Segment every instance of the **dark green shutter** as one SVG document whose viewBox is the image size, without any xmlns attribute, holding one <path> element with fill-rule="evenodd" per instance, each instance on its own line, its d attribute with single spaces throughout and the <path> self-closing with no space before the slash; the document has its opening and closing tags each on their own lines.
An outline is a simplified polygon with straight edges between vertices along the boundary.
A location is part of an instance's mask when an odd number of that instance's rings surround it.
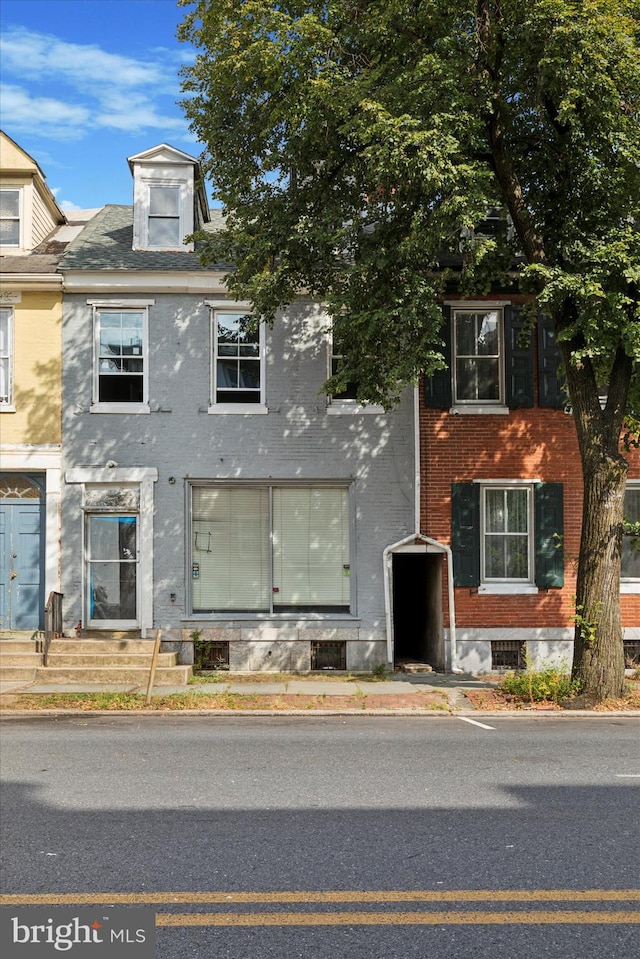
<svg viewBox="0 0 640 959">
<path fill-rule="evenodd" d="M 451 311 L 449 307 L 443 307 L 444 322 L 441 331 L 443 342 L 442 352 L 447 368 L 443 370 L 439 370 L 430 376 L 426 377 L 424 382 L 425 398 L 425 406 L 429 408 L 448 409 L 452 406 L 452 387 L 451 356 L 452 352 L 451 341 Z"/>
<path fill-rule="evenodd" d="M 538 339 L 538 369 L 539 407 L 562 409 L 567 404 L 566 383 L 564 376 L 559 372 L 562 362 L 562 356 L 555 337 L 555 325 L 550 317 L 539 314 L 537 323 Z"/>
<path fill-rule="evenodd" d="M 454 585 L 470 587 L 478 586 L 480 581 L 480 539 L 479 524 L 480 489 L 478 484 L 466 482 L 452 484 L 452 545 L 454 580 Z"/>
<path fill-rule="evenodd" d="M 526 331 L 527 321 L 523 318 L 522 310 L 506 305 L 504 313 L 505 339 L 505 365 L 506 405 L 511 409 L 534 407 L 534 352 L 533 335 Z"/>
<path fill-rule="evenodd" d="M 564 533 L 563 510 L 563 483 L 540 483 L 534 487 L 535 511 L 535 581 L 538 588 L 560 587 L 564 586 L 564 558 L 563 543 Z"/>
</svg>

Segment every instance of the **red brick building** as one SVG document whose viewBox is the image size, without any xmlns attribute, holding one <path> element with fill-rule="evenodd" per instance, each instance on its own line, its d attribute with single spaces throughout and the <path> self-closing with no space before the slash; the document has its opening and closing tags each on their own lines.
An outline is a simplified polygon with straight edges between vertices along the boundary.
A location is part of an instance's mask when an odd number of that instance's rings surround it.
<svg viewBox="0 0 640 959">
<path fill-rule="evenodd" d="M 521 664 L 525 651 L 530 662 L 571 661 L 575 586 L 582 511 L 582 476 L 574 422 L 557 374 L 560 357 L 550 324 L 540 317 L 532 335 L 523 338 L 522 329 L 529 325 L 520 296 L 494 296 L 467 301 L 453 297 L 444 306 L 443 340 L 448 369 L 424 380 L 419 415 L 422 547 L 403 556 L 402 550 L 393 556 L 395 658 L 424 659 L 437 668 L 459 667 L 467 671 L 482 671 Z M 625 644 L 628 657 L 640 654 L 640 554 L 632 549 L 630 537 L 624 541 L 621 597 Z M 640 452 L 630 453 L 626 505 L 626 517 L 640 520 Z M 426 579 L 425 600 L 414 599 Z M 424 631 L 414 629 L 418 619 L 427 624 Z M 453 567 L 453 590 L 447 580 Z"/>
</svg>

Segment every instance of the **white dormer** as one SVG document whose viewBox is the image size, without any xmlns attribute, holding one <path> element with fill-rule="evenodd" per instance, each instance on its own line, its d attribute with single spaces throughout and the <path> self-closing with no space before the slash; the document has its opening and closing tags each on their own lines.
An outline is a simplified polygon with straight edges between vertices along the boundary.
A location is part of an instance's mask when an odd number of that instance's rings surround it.
<svg viewBox="0 0 640 959">
<path fill-rule="evenodd" d="M 0 252 L 4 255 L 29 253 L 58 226 L 66 222 L 65 215 L 58 206 L 52 193 L 47 186 L 45 177 L 37 163 L 5 133 L 0 130 Z"/>
<path fill-rule="evenodd" d="M 199 164 L 196 159 L 167 144 L 161 144 L 127 159 L 134 179 L 134 216 L 133 249 L 148 251 L 173 251 L 186 252 L 193 251 L 193 245 L 184 239 L 209 221 L 209 208 L 201 178 Z"/>
</svg>

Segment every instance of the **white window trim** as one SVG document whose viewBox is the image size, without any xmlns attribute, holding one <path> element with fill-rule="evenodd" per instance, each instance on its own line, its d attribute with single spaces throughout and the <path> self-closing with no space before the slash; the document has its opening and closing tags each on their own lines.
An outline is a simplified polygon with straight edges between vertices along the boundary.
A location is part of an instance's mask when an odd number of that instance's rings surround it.
<svg viewBox="0 0 640 959">
<path fill-rule="evenodd" d="M 5 413 L 12 413 L 16 412 L 14 393 L 15 340 L 15 310 L 12 305 L 0 303 L 0 307 L 9 311 L 8 328 L 7 361 L 7 377 L 8 381 L 7 386 L 7 400 L 0 399 L 0 412 Z"/>
<path fill-rule="evenodd" d="M 210 400 L 207 412 L 212 415 L 231 414 L 252 414 L 263 415 L 269 412 L 266 402 L 266 327 L 264 322 L 259 321 L 259 356 L 260 378 L 260 398 L 258 403 L 240 403 L 216 402 L 217 330 L 216 317 L 218 313 L 223 313 L 243 315 L 251 312 L 251 305 L 242 303 L 206 301 L 210 309 Z"/>
<path fill-rule="evenodd" d="M 156 179 L 143 179 L 145 203 L 144 202 L 143 239 L 144 248 L 151 251 L 185 251 L 193 248 L 184 242 L 184 238 L 189 231 L 187 227 L 185 181 L 182 179 L 164 178 Z M 152 246 L 149 237 L 149 221 L 151 217 L 150 208 L 151 187 L 168 188 L 177 188 L 179 197 L 178 208 L 178 232 L 180 240 L 176 246 L 168 247 L 164 245 Z"/>
<path fill-rule="evenodd" d="M 503 302 L 498 306 L 490 303 L 476 304 L 464 300 L 451 308 L 451 368 L 453 404 L 450 412 L 492 414 L 499 413 L 503 414 L 510 412 L 505 404 L 505 345 L 504 312 L 505 303 Z M 457 379 L 456 314 L 462 313 L 471 314 L 482 313 L 494 312 L 498 313 L 499 350 L 497 355 L 498 367 L 498 397 L 495 401 L 489 400 L 463 400 L 457 398 Z"/>
<path fill-rule="evenodd" d="M 537 594 L 539 590 L 535 583 L 535 526 L 534 487 L 538 480 L 493 480 L 487 481 L 476 481 L 480 486 L 480 585 L 478 589 L 478 594 L 516 594 L 520 595 L 531 594 Z M 528 554 L 529 578 L 520 580 L 496 579 L 487 579 L 485 575 L 485 527 L 486 505 L 485 494 L 488 489 L 522 489 L 527 490 L 528 508 Z"/>
<path fill-rule="evenodd" d="M 149 320 L 148 307 L 155 304 L 155 300 L 124 300 L 118 301 L 88 300 L 87 304 L 93 307 L 93 356 L 92 397 L 90 412 L 100 414 L 109 413 L 137 415 L 150 413 L 149 398 Z M 143 312 L 143 348 L 142 352 L 143 366 L 143 403 L 124 403 L 102 402 L 98 401 L 99 391 L 99 326 L 98 313 L 111 311 L 116 312 Z"/>
<path fill-rule="evenodd" d="M 18 244 L 9 244 L 5 243 L 1 244 L 2 252 L 13 253 L 22 252 L 25 248 L 25 232 L 24 199 L 24 186 L 12 185 L 7 183 L 0 188 L 0 192 L 16 192 L 19 194 L 18 201 Z M 11 217 L 2 218 L 13 221 L 15 218 Z"/>
<path fill-rule="evenodd" d="M 139 485 L 140 494 L 139 517 L 139 595 L 138 618 L 142 638 L 146 638 L 146 634 L 153 626 L 153 545 L 154 485 L 158 478 L 157 468 L 113 468 L 89 467 L 66 470 L 64 477 L 66 484 L 78 484 L 83 486 L 83 525 L 86 513 L 94 512 L 85 508 L 84 497 L 86 485 Z M 83 622 L 87 621 L 86 597 L 87 593 L 85 580 L 86 568 L 84 552 L 82 561 L 83 575 Z"/>
<path fill-rule="evenodd" d="M 355 483 L 341 479 L 267 480 L 263 478 L 258 480 L 194 480 L 189 483 L 188 506 L 188 522 L 186 528 L 189 544 L 185 554 L 187 562 L 185 575 L 188 586 L 188 612 L 183 622 L 224 622 L 228 624 L 235 622 L 287 622 L 290 626 L 297 622 L 303 625 L 308 621 L 337 623 L 342 622 L 351 625 L 360 618 L 357 608 L 356 521 Z M 350 600 L 344 611 L 326 612 L 307 610 L 280 611 L 273 608 L 273 594 L 270 593 L 271 610 L 197 612 L 193 610 L 192 575 L 193 555 L 191 545 L 191 531 L 193 527 L 193 502 L 192 493 L 195 488 L 242 486 L 263 487 L 269 489 L 270 511 L 270 576 L 273 577 L 273 567 L 271 499 L 273 489 L 318 488 L 340 488 L 348 490 L 349 530 Z"/>
<path fill-rule="evenodd" d="M 640 594 L 640 578 L 623 578 L 621 575 L 620 588 L 620 594 Z M 638 480 L 627 480 L 626 489 L 632 489 L 640 491 L 640 479 Z"/>
</svg>

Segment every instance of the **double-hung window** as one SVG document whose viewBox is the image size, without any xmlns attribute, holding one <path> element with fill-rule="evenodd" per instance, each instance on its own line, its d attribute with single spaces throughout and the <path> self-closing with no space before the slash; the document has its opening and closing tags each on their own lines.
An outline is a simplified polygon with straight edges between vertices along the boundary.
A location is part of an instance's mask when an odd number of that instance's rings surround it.
<svg viewBox="0 0 640 959">
<path fill-rule="evenodd" d="M 528 486 L 522 487 L 498 487 L 488 486 L 481 489 L 481 516 L 482 528 L 481 551 L 481 580 L 488 584 L 511 583 L 533 583 L 532 570 L 532 488 Z"/>
<path fill-rule="evenodd" d="M 94 306 L 94 378 L 92 411 L 97 412 L 142 412 L 148 410 L 148 319 L 146 306 L 101 306 Z"/>
<path fill-rule="evenodd" d="M 479 592 L 534 592 L 540 588 L 562 587 L 564 583 L 563 534 L 563 488 L 561 483 L 518 480 L 477 481 L 452 484 L 452 541 L 454 580 L 456 586 L 478 587 Z"/>
<path fill-rule="evenodd" d="M 149 189 L 148 240 L 148 247 L 154 249 L 165 249 L 174 250 L 182 247 L 185 241 L 181 233 L 180 185 L 159 185 L 150 184 Z"/>
<path fill-rule="evenodd" d="M 246 312 L 215 308 L 212 312 L 212 380 L 210 412 L 266 412 L 264 363 L 265 351 L 265 326 Z"/>
<path fill-rule="evenodd" d="M 13 400 L 13 388 L 12 384 L 13 372 L 13 308 L 0 307 L 0 408 L 10 406 Z"/>
<path fill-rule="evenodd" d="M 640 535 L 626 533 L 623 537 L 622 544 L 621 585 L 623 592 L 640 592 Z M 628 484 L 625 494 L 624 516 L 626 521 L 632 524 L 640 523 L 640 482 Z"/>
<path fill-rule="evenodd" d="M 20 239 L 20 189 L 0 189 L 0 246 L 19 248 L 21 244 Z"/>
<path fill-rule="evenodd" d="M 424 401 L 426 407 L 459 413 L 506 414 L 513 409 L 531 408 L 534 404 L 536 377 L 538 382 L 537 401 L 540 407 L 563 408 L 567 401 L 561 369 L 561 356 L 555 338 L 555 330 L 552 321 L 543 315 L 539 315 L 533 328 L 530 316 L 524 308 L 506 301 L 460 301 L 443 304 L 442 351 L 445 367 L 424 378 Z"/>
<path fill-rule="evenodd" d="M 310 485 L 237 485 L 192 486 L 192 606 L 194 613 L 246 612 L 251 613 L 298 613 L 307 612 L 348 613 L 350 606 L 350 524 L 349 491 L 348 486 Z"/>
<path fill-rule="evenodd" d="M 503 354 L 503 310 L 466 310 L 453 310 L 454 404 L 504 404 L 503 374 L 504 363 Z"/>
</svg>

